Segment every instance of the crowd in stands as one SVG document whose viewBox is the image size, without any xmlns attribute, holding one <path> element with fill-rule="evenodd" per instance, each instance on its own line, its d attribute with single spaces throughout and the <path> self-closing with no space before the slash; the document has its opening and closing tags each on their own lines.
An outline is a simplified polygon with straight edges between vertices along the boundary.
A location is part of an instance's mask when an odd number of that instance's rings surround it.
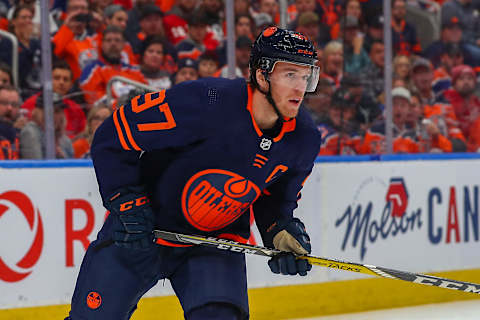
<svg viewBox="0 0 480 320">
<path fill-rule="evenodd" d="M 115 81 L 111 87 L 112 102 L 107 94 L 107 85 L 113 77 L 120 76 L 159 90 L 166 89 L 181 82 L 206 77 L 228 77 L 225 8 L 225 0 L 53 0 L 49 12 L 52 52 L 52 80 L 56 158 L 87 158 L 95 130 L 118 106 L 126 103 L 135 91 L 131 84 Z M 480 0 L 391 0 L 391 16 L 392 48 L 393 149 L 395 153 L 442 152 L 480 152 L 480 92 L 477 77 L 480 67 Z M 386 138 L 384 75 L 385 46 L 383 42 L 384 17 L 381 0 L 288 0 L 288 28 L 302 33 L 315 43 L 322 71 L 316 91 L 306 95 L 303 105 L 311 114 L 324 140 L 319 155 L 376 154 L 386 153 Z M 0 29 L 11 33 L 18 40 L 18 53 L 12 51 L 12 41 L 0 33 L 0 159 L 45 159 L 45 123 L 41 73 L 40 0 L 0 0 Z M 236 76 L 249 79 L 248 61 L 252 42 L 262 29 L 281 23 L 278 0 L 234 0 Z M 420 44 L 417 25 L 407 22 L 407 10 L 411 6 L 439 16 L 439 37 L 427 39 L 425 48 Z M 18 83 L 14 83 L 12 64 L 13 54 L 18 54 Z"/>
</svg>

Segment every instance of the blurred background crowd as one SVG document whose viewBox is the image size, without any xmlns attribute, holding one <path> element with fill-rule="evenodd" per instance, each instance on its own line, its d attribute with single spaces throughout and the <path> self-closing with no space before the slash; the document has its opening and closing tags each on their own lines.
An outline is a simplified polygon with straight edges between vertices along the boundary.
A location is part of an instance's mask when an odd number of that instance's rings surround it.
<svg viewBox="0 0 480 320">
<path fill-rule="evenodd" d="M 91 142 L 96 128 L 119 106 L 127 102 L 133 92 L 166 89 L 181 82 L 206 77 L 228 77 L 226 35 L 225 0 L 51 0 L 49 14 L 50 34 L 52 49 L 52 75 L 56 158 L 88 158 Z M 392 69 L 393 153 L 446 152 L 480 152 L 480 90 L 477 74 L 480 69 L 480 0 L 391 0 Z M 316 92 L 306 95 L 303 105 L 311 114 L 324 139 L 320 155 L 382 154 L 386 152 L 385 136 L 384 45 L 383 38 L 384 20 L 381 0 L 287 0 L 286 20 L 288 28 L 303 33 L 316 44 L 322 73 Z M 0 159 L 45 159 L 45 126 L 41 71 L 40 2 L 35 0 L 0 0 Z M 249 78 L 248 64 L 251 45 L 257 34 L 267 27 L 279 25 L 281 17 L 278 0 L 232 0 L 234 8 L 235 77 Z M 116 76 L 129 81 L 111 81 Z"/>
</svg>

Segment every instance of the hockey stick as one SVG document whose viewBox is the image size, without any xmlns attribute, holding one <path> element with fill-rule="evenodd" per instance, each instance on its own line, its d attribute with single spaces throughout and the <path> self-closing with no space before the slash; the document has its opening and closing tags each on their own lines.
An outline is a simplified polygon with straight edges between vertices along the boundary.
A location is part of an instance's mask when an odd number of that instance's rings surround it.
<svg viewBox="0 0 480 320">
<path fill-rule="evenodd" d="M 330 268 L 343 270 L 405 281 L 426 285 L 466 292 L 480 294 L 480 284 L 442 278 L 429 275 L 419 274 L 369 265 L 312 256 L 308 254 L 303 256 L 298 256 L 297 259 L 306 259 L 310 264 Z M 214 247 L 218 249 L 232 251 L 242 253 L 259 255 L 267 257 L 273 257 L 284 252 L 278 250 L 254 245 L 244 244 L 235 241 L 210 237 L 191 235 L 187 235 L 165 231 L 157 230 L 153 230 L 156 239 L 161 239 L 169 241 L 173 241 L 205 246 Z"/>
</svg>

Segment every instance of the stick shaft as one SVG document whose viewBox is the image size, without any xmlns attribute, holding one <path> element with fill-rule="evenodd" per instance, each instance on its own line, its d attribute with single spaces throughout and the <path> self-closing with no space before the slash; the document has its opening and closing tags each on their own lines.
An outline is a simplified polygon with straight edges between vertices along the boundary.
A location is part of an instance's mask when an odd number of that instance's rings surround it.
<svg viewBox="0 0 480 320">
<path fill-rule="evenodd" d="M 466 282 L 433 276 L 402 271 L 381 267 L 327 258 L 306 255 L 302 256 L 298 256 L 297 259 L 306 259 L 310 264 L 324 267 L 377 276 L 392 279 L 402 280 L 425 285 L 433 286 L 465 292 L 480 294 L 480 284 Z M 158 230 L 154 230 L 154 237 L 165 240 L 212 247 L 222 250 L 225 250 L 268 257 L 273 257 L 283 252 L 282 251 L 265 247 L 240 243 L 235 241 L 210 237 L 191 235 L 187 235 L 165 231 Z"/>
</svg>

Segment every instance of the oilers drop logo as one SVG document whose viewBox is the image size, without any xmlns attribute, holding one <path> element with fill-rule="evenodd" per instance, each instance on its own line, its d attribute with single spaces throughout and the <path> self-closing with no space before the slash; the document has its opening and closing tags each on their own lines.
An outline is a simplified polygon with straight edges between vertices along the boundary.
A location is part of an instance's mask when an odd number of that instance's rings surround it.
<svg viewBox="0 0 480 320">
<path fill-rule="evenodd" d="M 196 228 L 203 231 L 212 231 L 220 229 L 235 221 L 260 195 L 260 190 L 256 184 L 249 180 L 235 173 L 226 170 L 216 169 L 207 169 L 200 172 L 191 177 L 186 184 L 182 194 L 182 210 L 187 221 Z"/>
</svg>

